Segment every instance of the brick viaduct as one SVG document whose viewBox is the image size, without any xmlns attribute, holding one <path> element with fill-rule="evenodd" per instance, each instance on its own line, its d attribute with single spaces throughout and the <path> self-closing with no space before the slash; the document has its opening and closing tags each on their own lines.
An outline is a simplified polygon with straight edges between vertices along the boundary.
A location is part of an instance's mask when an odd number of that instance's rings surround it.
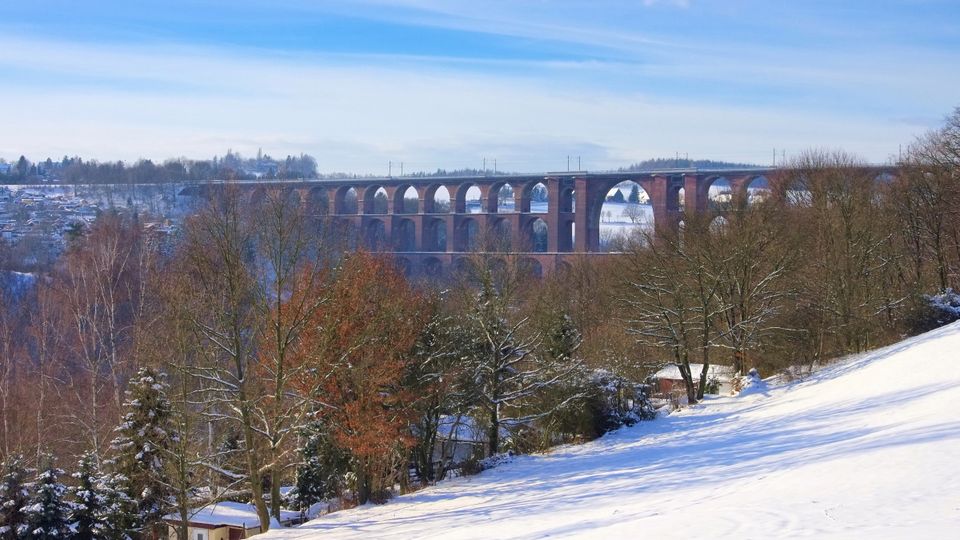
<svg viewBox="0 0 960 540">
<path fill-rule="evenodd" d="M 340 234 L 356 239 L 370 249 L 393 253 L 409 275 L 441 276 L 461 264 L 466 254 L 476 249 L 475 242 L 482 231 L 492 231 L 505 240 L 503 250 L 518 253 L 529 260 L 534 272 L 548 273 L 563 265 L 573 254 L 602 254 L 600 239 L 601 206 L 611 188 L 625 181 L 635 182 L 649 197 L 656 228 L 675 227 L 682 218 L 680 198 L 683 193 L 683 212 L 706 212 L 709 208 L 709 189 L 719 178 L 727 179 L 734 197 L 745 196 L 748 185 L 762 177 L 774 182 L 776 169 L 753 168 L 734 170 L 674 170 L 626 173 L 593 173 L 579 172 L 451 177 L 398 177 L 322 180 L 236 182 L 249 195 L 252 205 L 266 196 L 266 190 L 280 188 L 295 193 L 311 214 L 332 224 Z M 545 211 L 533 211 L 532 192 L 539 183 L 546 188 L 548 202 Z M 500 190 L 508 184 L 513 190 L 513 206 L 500 207 Z M 468 205 L 467 190 L 476 187 L 480 194 L 479 209 Z M 546 227 L 546 241 L 533 242 L 534 228 L 541 230 Z M 386 193 L 386 206 L 375 201 L 379 190 Z M 413 199 L 411 189 L 416 192 L 417 205 L 412 209 L 405 199 Z M 436 196 L 440 190 L 447 190 L 449 204 Z"/>
</svg>

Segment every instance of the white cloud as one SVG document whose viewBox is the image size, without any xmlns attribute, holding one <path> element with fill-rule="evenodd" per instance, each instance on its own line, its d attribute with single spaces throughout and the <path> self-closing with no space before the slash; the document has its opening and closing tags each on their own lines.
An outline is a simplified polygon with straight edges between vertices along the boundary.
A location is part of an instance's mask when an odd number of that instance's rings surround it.
<svg viewBox="0 0 960 540">
<path fill-rule="evenodd" d="M 838 116 L 813 106 L 789 108 L 743 104 L 735 106 L 707 99 L 686 100 L 580 84 L 555 84 L 556 79 L 459 70 L 407 58 L 298 55 L 249 50 L 237 52 L 172 45 L 116 48 L 7 37 L 0 38 L 0 67 L 38 70 L 49 81 L 0 85 L 0 101 L 5 104 L 4 124 L 17 128 L 0 130 L 0 155 L 9 159 L 25 153 L 36 158 L 73 154 L 104 159 L 164 158 L 173 156 L 204 157 L 232 149 L 251 155 L 259 148 L 274 154 L 305 152 L 315 155 L 324 171 L 383 172 L 388 161 L 405 161 L 407 171 L 478 166 L 482 157 L 496 158 L 501 170 L 535 171 L 563 169 L 567 155 L 584 156 L 584 167 L 596 170 L 621 166 L 645 157 L 682 155 L 767 163 L 773 146 L 795 151 L 811 146 L 841 146 L 881 162 L 917 132 L 918 126 L 850 115 Z M 551 68 L 569 74 L 592 67 L 559 64 Z M 417 62 L 417 70 L 409 69 L 405 62 Z"/>
</svg>

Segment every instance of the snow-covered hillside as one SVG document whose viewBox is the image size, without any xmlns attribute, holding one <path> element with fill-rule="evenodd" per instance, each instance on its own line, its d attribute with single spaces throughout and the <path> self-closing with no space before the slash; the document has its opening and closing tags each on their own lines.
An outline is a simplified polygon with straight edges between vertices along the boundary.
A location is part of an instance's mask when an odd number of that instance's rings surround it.
<svg viewBox="0 0 960 540">
<path fill-rule="evenodd" d="M 847 538 L 959 538 L 960 530 L 960 322 L 825 370 L 803 382 L 762 388 L 745 396 L 710 400 L 699 407 L 620 431 L 590 444 L 561 448 L 549 455 L 527 456 L 477 476 L 453 481 L 387 503 L 332 514 L 298 528 L 273 532 L 260 538 L 309 539 L 380 538 L 474 538 L 479 539 L 565 537 L 618 538 L 778 538 L 792 536 Z"/>
</svg>

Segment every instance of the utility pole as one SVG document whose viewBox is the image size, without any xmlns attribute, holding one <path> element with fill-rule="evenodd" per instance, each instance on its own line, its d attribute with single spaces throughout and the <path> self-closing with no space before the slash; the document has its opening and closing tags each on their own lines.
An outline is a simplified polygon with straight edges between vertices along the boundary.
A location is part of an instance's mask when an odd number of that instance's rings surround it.
<svg viewBox="0 0 960 540">
<path fill-rule="evenodd" d="M 404 164 L 401 160 L 400 167 L 400 176 L 402 177 L 404 174 Z"/>
<path fill-rule="evenodd" d="M 389 161 L 388 164 L 388 177 L 392 177 L 392 161 Z"/>
<path fill-rule="evenodd" d="M 497 172 L 497 161 L 495 157 L 493 161 L 494 161 L 493 170 L 495 176 Z"/>
<path fill-rule="evenodd" d="M 567 172 L 571 171 L 570 170 L 570 157 L 568 154 L 567 159 Z"/>
</svg>

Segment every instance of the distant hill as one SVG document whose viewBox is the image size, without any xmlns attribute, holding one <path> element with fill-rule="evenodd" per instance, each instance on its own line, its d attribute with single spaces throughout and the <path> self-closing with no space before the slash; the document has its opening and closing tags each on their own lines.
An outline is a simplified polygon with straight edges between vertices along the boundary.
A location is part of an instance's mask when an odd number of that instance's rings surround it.
<svg viewBox="0 0 960 540">
<path fill-rule="evenodd" d="M 619 172 L 641 172 L 646 171 L 679 168 L 725 169 L 731 169 L 759 167 L 755 164 L 727 162 L 723 161 L 705 160 L 676 159 L 672 158 L 655 158 L 639 162 L 631 165 L 627 167 L 618 169 Z"/>
</svg>

